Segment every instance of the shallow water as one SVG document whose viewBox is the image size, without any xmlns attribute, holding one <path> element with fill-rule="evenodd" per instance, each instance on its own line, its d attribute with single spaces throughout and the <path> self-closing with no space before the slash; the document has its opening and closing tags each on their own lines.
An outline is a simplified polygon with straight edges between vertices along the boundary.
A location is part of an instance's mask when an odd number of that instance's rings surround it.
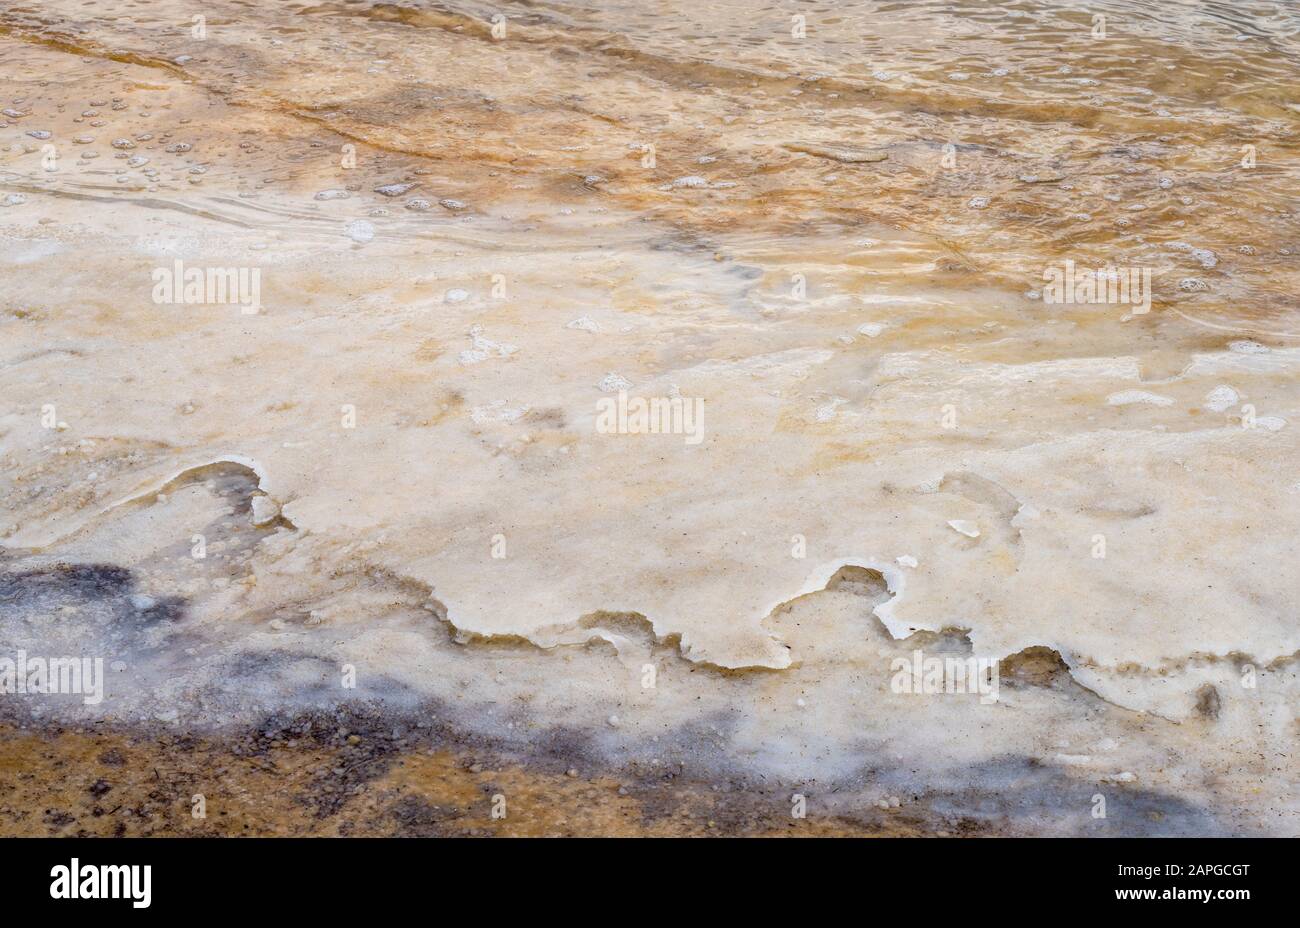
<svg viewBox="0 0 1300 928">
<path fill-rule="evenodd" d="M 416 717 L 434 700 L 457 725 L 529 754 L 550 756 L 562 728 L 607 768 L 653 764 L 790 785 L 827 810 L 908 797 L 937 817 L 981 813 L 1028 833 L 1296 833 L 1295 774 L 1300 375 L 1297 92 L 1300 13 L 1282 4 L 970 3 L 205 4 L 202 24 L 184 4 L 50 2 L 0 11 L 0 256 L 7 268 L 2 314 L 0 653 L 89 653 L 113 666 L 103 704 L 25 700 L 24 714 L 209 729 L 366 698 Z M 1000 695 L 899 692 L 892 666 L 915 652 L 1001 661 Z M 1149 280 L 1148 301 L 1056 302 L 1049 274 L 1066 266 Z M 636 429 L 636 401 L 657 401 L 666 435 Z M 167 282 L 203 271 L 194 301 Z M 234 271 L 228 292 L 206 282 L 216 268 Z"/>
</svg>

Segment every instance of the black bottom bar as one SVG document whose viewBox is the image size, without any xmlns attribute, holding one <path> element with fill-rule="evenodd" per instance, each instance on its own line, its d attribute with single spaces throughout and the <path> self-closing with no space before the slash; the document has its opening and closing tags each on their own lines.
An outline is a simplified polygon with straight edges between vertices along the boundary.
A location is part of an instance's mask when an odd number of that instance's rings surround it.
<svg viewBox="0 0 1300 928">
<path fill-rule="evenodd" d="M 938 915 L 964 905 L 989 905 L 988 914 L 1038 905 L 1072 913 L 1128 909 L 1185 914 L 1194 909 L 1226 915 L 1263 902 L 1276 905 L 1293 897 L 1283 884 L 1292 847 L 1280 839 L 1058 839 L 916 840 L 846 839 L 805 841 L 602 839 L 577 840 L 315 839 L 12 839 L 4 841 L 7 915 L 30 909 L 179 914 L 248 915 L 262 908 L 302 916 L 374 915 L 375 904 L 428 905 L 441 895 L 455 911 L 486 902 L 484 913 L 497 917 L 513 904 L 535 916 L 541 905 L 588 904 L 588 892 L 628 893 L 622 904 L 634 908 L 652 904 L 661 919 L 693 902 L 761 902 L 772 893 L 794 899 L 807 892 L 851 894 L 855 907 L 925 903 Z M 74 865 L 79 878 L 74 892 L 70 875 Z M 84 898 L 115 892 L 118 898 Z"/>
</svg>

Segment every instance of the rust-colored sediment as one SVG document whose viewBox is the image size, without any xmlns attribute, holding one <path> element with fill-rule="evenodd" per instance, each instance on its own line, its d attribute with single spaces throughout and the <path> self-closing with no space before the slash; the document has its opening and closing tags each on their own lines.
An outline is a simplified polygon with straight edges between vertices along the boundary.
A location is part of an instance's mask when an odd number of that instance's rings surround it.
<svg viewBox="0 0 1300 928">
<path fill-rule="evenodd" d="M 541 771 L 514 763 L 482 762 L 463 750 L 444 747 L 393 749 L 367 737 L 340 735 L 304 743 L 250 736 L 207 738 L 173 735 L 140 736 L 114 732 L 34 732 L 4 725 L 0 730 L 0 831 L 3 836 L 754 836 L 922 836 L 931 833 L 904 810 L 875 811 L 876 819 L 859 821 L 818 815 L 812 802 L 806 818 L 793 818 L 789 795 L 747 791 L 715 792 L 711 785 L 674 777 L 657 783 L 623 782 L 612 776 Z M 202 796 L 204 817 L 196 817 L 197 796 Z"/>
</svg>

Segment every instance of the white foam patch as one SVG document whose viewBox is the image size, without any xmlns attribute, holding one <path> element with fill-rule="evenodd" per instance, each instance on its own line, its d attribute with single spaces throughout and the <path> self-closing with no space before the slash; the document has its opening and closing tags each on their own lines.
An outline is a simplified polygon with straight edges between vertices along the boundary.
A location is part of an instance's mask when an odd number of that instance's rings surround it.
<svg viewBox="0 0 1300 928">
<path fill-rule="evenodd" d="M 1239 395 L 1232 387 L 1225 385 L 1218 385 L 1205 396 L 1205 405 L 1207 409 L 1216 412 L 1223 412 L 1239 403 Z"/>
<path fill-rule="evenodd" d="M 1140 404 L 1159 406 L 1169 406 L 1173 404 L 1173 399 L 1145 391 L 1135 390 L 1116 392 L 1108 396 L 1107 401 L 1108 405 L 1117 406 Z"/>
</svg>

